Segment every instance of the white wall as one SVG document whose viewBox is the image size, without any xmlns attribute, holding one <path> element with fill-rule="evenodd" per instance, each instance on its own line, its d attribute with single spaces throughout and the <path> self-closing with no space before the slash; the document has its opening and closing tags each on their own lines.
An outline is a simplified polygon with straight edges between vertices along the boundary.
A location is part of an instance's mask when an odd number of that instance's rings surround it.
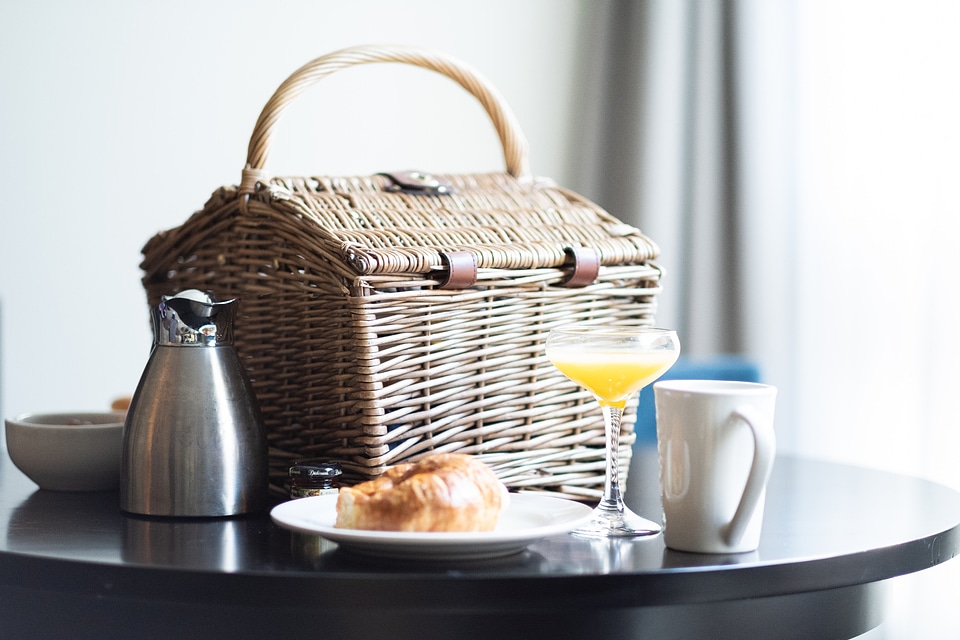
<svg viewBox="0 0 960 640">
<path fill-rule="evenodd" d="M 809 309 L 798 336 L 802 392 L 810 401 L 798 406 L 799 449 L 930 477 L 960 488 L 960 408 L 955 401 L 960 353 L 960 291 L 955 280 L 960 271 L 960 254 L 956 249 L 957 222 L 960 218 L 960 88 L 955 67 L 960 55 L 960 4 L 946 0 L 886 1 L 801 2 L 797 174 L 798 239 L 797 295 L 801 308 Z"/>
<path fill-rule="evenodd" d="M 151 343 L 148 311 L 139 281 L 140 248 L 157 231 L 181 224 L 220 185 L 238 183 L 250 133 L 262 106 L 283 79 L 303 63 L 329 51 L 358 44 L 408 43 L 442 50 L 475 66 L 498 87 L 518 116 L 530 143 L 533 172 L 563 180 L 570 123 L 578 17 L 582 4 L 573 0 L 489 0 L 483 3 L 369 0 L 350 2 L 294 0 L 147 3 L 101 0 L 82 2 L 51 1 L 5 3 L 0 40 L 0 169 L 4 184 L 0 217 L 0 411 L 7 416 L 29 411 L 106 408 L 114 397 L 133 393 Z M 303 97 L 282 121 L 268 168 L 278 174 L 346 175 L 407 168 L 441 171 L 497 170 L 503 166 L 496 135 L 476 102 L 455 83 L 426 71 L 391 65 L 372 65 L 335 74 Z"/>
<path fill-rule="evenodd" d="M 922 476 L 960 489 L 960 406 L 956 401 L 960 378 L 960 286 L 960 254 L 956 247 L 960 202 L 960 90 L 956 66 L 960 56 L 960 4 L 951 0 L 797 0 L 797 117 L 795 290 L 796 428 L 791 437 L 794 451 Z M 932 639 L 960 637 L 960 560 L 955 559 L 940 567 L 896 580 L 889 601 L 890 621 L 869 636 L 878 640 L 906 638 Z"/>
</svg>

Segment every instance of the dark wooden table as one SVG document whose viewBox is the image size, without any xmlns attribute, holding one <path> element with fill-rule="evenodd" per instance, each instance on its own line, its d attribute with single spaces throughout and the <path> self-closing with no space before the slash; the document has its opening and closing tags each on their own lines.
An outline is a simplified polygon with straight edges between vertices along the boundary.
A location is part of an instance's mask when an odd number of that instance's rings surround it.
<svg viewBox="0 0 960 640">
<path fill-rule="evenodd" d="M 739 555 L 699 555 L 666 550 L 660 537 L 622 541 L 588 541 L 564 535 L 540 540 L 522 554 L 500 560 L 436 565 L 359 558 L 315 537 L 293 534 L 272 524 L 267 515 L 223 520 L 159 520 L 123 516 L 115 493 L 64 494 L 41 491 L 0 454 L 0 638 L 410 638 L 701 638 L 849 638 L 880 624 L 883 581 L 939 564 L 960 552 L 960 493 L 927 481 L 879 471 L 791 457 L 778 458 L 768 492 L 762 541 L 757 552 Z M 628 502 L 644 516 L 659 518 L 656 451 L 641 447 L 634 458 L 627 491 Z"/>
</svg>

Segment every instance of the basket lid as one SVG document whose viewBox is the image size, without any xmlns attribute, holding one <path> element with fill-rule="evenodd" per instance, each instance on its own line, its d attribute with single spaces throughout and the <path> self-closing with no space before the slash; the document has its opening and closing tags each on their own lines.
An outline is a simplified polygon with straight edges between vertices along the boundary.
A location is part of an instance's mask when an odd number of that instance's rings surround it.
<svg viewBox="0 0 960 640">
<path fill-rule="evenodd" d="M 263 216 L 281 213 L 302 223 L 303 231 L 314 236 L 317 241 L 336 244 L 344 260 L 357 274 L 396 273 L 429 273 L 443 267 L 446 255 L 454 251 L 473 254 L 477 268 L 507 268 L 511 269 L 556 268 L 570 263 L 571 248 L 584 247 L 595 250 L 602 265 L 640 264 L 657 258 L 659 247 L 638 228 L 625 224 L 585 198 L 546 179 L 522 180 L 505 173 L 443 175 L 429 174 L 429 180 L 440 188 L 410 189 L 397 185 L 396 173 L 348 177 L 278 177 L 261 184 L 245 207 L 249 216 Z"/>
</svg>

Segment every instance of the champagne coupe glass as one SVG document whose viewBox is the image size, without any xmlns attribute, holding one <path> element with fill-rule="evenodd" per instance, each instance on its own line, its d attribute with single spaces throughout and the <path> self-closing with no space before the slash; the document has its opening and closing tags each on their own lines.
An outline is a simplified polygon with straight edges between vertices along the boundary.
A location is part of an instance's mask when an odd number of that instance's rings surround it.
<svg viewBox="0 0 960 640">
<path fill-rule="evenodd" d="M 619 482 L 618 454 L 621 418 L 628 399 L 635 393 L 658 378 L 673 365 L 679 355 L 680 346 L 676 331 L 653 328 L 612 328 L 597 326 L 573 326 L 550 330 L 546 345 L 546 355 L 553 365 L 567 377 L 592 393 L 600 404 L 605 422 L 606 448 L 606 468 L 603 496 L 588 524 L 572 532 L 577 535 L 591 537 L 625 537 L 657 534 L 661 529 L 660 525 L 635 514 L 624 505 Z"/>
</svg>

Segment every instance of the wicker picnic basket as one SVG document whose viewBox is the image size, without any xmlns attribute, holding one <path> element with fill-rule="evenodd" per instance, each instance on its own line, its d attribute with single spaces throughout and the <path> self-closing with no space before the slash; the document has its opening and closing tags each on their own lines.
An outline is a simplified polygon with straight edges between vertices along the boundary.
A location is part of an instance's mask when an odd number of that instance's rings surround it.
<svg viewBox="0 0 960 640">
<path fill-rule="evenodd" d="M 255 126 L 239 186 L 223 186 L 181 226 L 156 234 L 143 248 L 143 281 L 150 306 L 183 289 L 201 289 L 221 299 L 240 298 L 234 341 L 253 384 L 269 436 L 272 488 L 282 493 L 290 460 L 319 457 L 341 461 L 347 484 L 376 477 L 389 466 L 437 451 L 479 455 L 513 489 L 544 491 L 582 499 L 598 498 L 603 485 L 605 440 L 603 422 L 595 400 L 551 367 L 542 348 L 549 329 L 572 322 L 652 326 L 660 284 L 656 245 L 638 229 L 622 223 L 585 198 L 529 173 L 526 142 L 511 111 L 493 87 L 473 68 L 439 53 L 404 47 L 358 47 L 339 51 L 308 63 L 285 80 L 265 106 Z M 477 98 L 491 118 L 503 148 L 506 172 L 439 176 L 410 171 L 351 177 L 272 177 L 263 169 L 273 133 L 285 108 L 306 89 L 329 74 L 350 66 L 376 62 L 406 63 L 438 72 L 452 79 Z M 634 405 L 629 406 L 621 428 L 619 468 L 625 475 L 633 441 Z"/>
</svg>

